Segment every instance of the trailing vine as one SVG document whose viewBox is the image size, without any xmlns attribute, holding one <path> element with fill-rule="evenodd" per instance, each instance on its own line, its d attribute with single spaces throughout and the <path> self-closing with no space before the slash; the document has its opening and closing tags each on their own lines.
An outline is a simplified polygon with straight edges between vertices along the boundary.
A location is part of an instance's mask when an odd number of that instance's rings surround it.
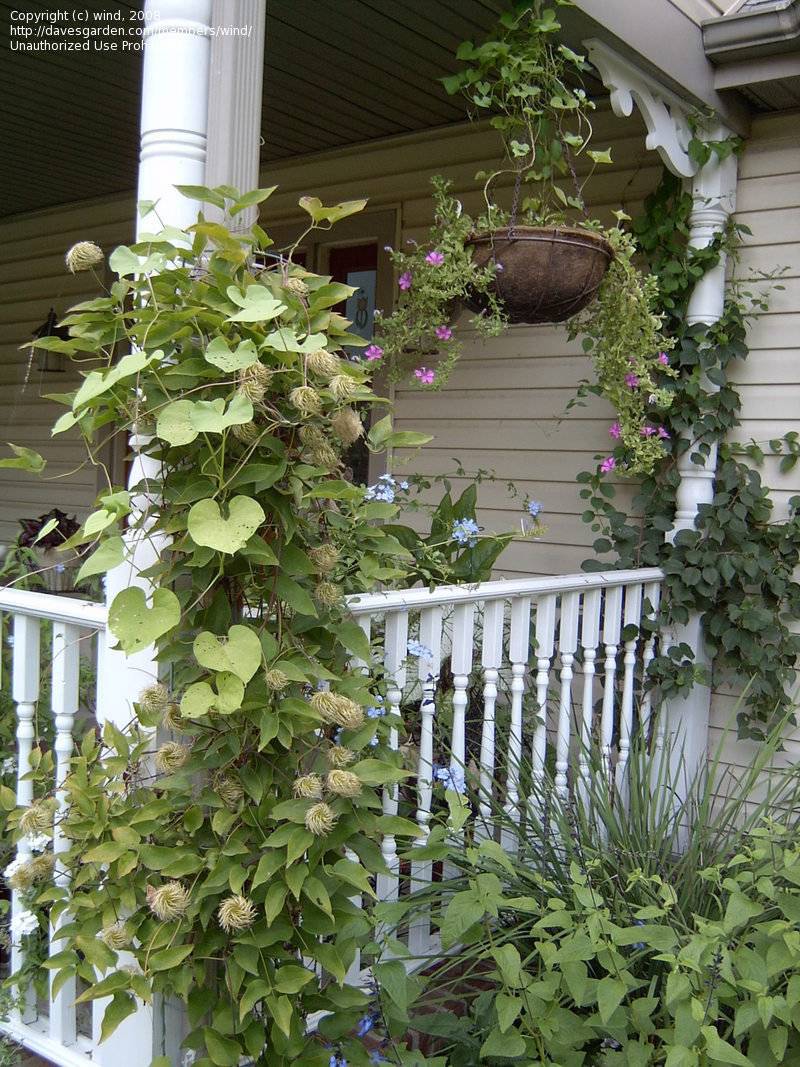
<svg viewBox="0 0 800 1067">
<path fill-rule="evenodd" d="M 713 662 L 715 682 L 744 679 L 747 684 L 738 718 L 740 736 L 760 739 L 786 711 L 800 647 L 800 636 L 792 631 L 791 622 L 800 616 L 800 586 L 793 576 L 800 559 L 800 496 L 791 499 L 789 517 L 776 522 L 773 502 L 757 468 L 766 453 L 757 442 L 745 447 L 726 442 L 727 435 L 739 424 L 741 399 L 730 377 L 731 363 L 748 358 L 747 325 L 749 317 L 767 306 L 763 292 L 730 285 L 722 318 L 712 325 L 686 323 L 687 302 L 695 282 L 718 262 L 722 248 L 735 255 L 739 228 L 734 227 L 706 249 L 688 247 L 690 200 L 678 180 L 666 173 L 659 187 L 646 201 L 643 214 L 631 226 L 658 288 L 664 331 L 672 340 L 670 363 L 677 376 L 665 386 L 672 392 L 671 403 L 662 413 L 671 441 L 670 455 L 642 478 L 633 502 L 634 520 L 615 505 L 615 490 L 600 470 L 578 474 L 582 498 L 588 502 L 583 518 L 598 535 L 593 548 L 602 555 L 613 552 L 618 567 L 661 566 L 666 574 L 666 594 L 659 624 L 684 623 L 694 611 L 701 614 L 706 645 Z M 692 441 L 698 458 L 706 458 L 715 443 L 719 448 L 713 503 L 700 507 L 694 529 L 679 531 L 670 546 L 663 538 L 672 528 L 680 477 L 676 460 Z M 651 666 L 651 680 L 665 696 L 686 690 L 703 677 L 691 648 L 682 644 L 661 649 Z M 767 445 L 789 470 L 799 455 L 796 433 Z M 622 440 L 614 451 L 618 467 L 625 468 L 629 450 Z M 593 558 L 583 565 L 589 571 L 609 564 Z M 774 274 L 765 279 L 775 288 Z"/>
</svg>

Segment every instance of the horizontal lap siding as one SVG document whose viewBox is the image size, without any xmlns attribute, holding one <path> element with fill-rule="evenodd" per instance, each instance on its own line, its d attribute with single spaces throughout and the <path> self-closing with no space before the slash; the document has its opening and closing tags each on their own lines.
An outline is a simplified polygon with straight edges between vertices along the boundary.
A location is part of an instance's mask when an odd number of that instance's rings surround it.
<svg viewBox="0 0 800 1067">
<path fill-rule="evenodd" d="M 737 219 L 753 232 L 746 237 L 737 275 L 743 279 L 760 271 L 780 270 L 783 289 L 770 292 L 770 310 L 753 321 L 749 331 L 750 357 L 732 370 L 742 399 L 742 424 L 731 434 L 733 440 L 766 442 L 790 431 L 800 432 L 800 136 L 800 115 L 795 113 L 756 120 L 741 161 L 737 197 Z M 753 744 L 736 741 L 736 714 L 742 702 L 740 691 L 730 679 L 719 679 L 712 703 L 710 753 L 720 746 L 723 763 L 744 767 L 753 755 Z M 800 466 L 785 474 L 778 470 L 779 460 L 768 457 L 760 470 L 762 481 L 771 488 L 776 521 L 787 517 L 789 498 L 800 493 Z M 793 731 L 778 762 L 795 762 L 800 756 L 800 732 Z"/>
<path fill-rule="evenodd" d="M 0 220 L 0 442 L 12 441 L 38 450 L 49 462 L 42 478 L 23 471 L 0 470 L 0 542 L 7 543 L 17 537 L 20 517 L 34 517 L 56 506 L 71 514 L 84 515 L 94 499 L 99 484 L 97 469 L 85 464 L 84 448 L 75 432 L 51 440 L 50 428 L 64 408 L 44 398 L 44 394 L 68 392 L 80 381 L 75 372 L 40 373 L 26 346 L 34 330 L 43 323 L 52 305 L 60 316 L 73 304 L 98 294 L 92 274 L 69 275 L 64 264 L 64 252 L 78 240 L 91 239 L 107 252 L 130 239 L 134 216 L 133 198 L 86 202 Z"/>
</svg>

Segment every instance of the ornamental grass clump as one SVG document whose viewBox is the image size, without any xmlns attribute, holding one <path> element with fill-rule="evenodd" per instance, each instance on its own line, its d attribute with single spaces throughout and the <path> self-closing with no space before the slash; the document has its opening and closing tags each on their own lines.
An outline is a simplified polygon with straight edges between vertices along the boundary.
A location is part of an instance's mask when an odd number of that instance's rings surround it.
<svg viewBox="0 0 800 1067">
<path fill-rule="evenodd" d="M 403 500 L 376 499 L 339 475 L 344 447 L 361 436 L 374 452 L 423 445 L 429 438 L 409 431 L 397 435 L 386 412 L 365 432 L 378 399 L 369 388 L 370 363 L 347 355 L 361 342 L 336 310 L 355 290 L 292 264 L 292 248 L 277 253 L 259 226 L 244 232 L 201 218 L 189 233 L 172 230 L 109 256 L 115 278 L 107 293 L 74 309 L 65 319 L 74 336 L 53 344 L 74 352 L 85 378 L 53 432 L 78 430 L 92 455 L 109 432 L 149 426 L 139 443 L 153 472 L 144 486 L 109 486 L 73 541 L 84 549 L 83 573 L 102 574 L 124 563 L 139 569 L 136 544 L 165 546 L 146 566 L 154 591 L 131 582 L 109 604 L 108 626 L 115 643 L 130 656 L 153 644 L 170 688 L 149 687 L 135 704 L 136 720 L 124 730 L 110 721 L 79 744 L 65 785 L 67 804 L 58 821 L 65 846 L 58 856 L 71 885 L 67 899 L 47 884 L 39 906 L 63 922 L 53 982 L 81 979 L 87 999 L 109 995 L 103 1030 L 109 1033 L 145 997 L 181 998 L 188 1007 L 187 1047 L 218 1065 L 252 1061 L 278 1067 L 319 1060 L 322 1048 L 315 1026 L 337 1028 L 337 1047 L 350 1056 L 350 1035 L 370 1002 L 366 991 L 341 986 L 357 953 L 372 943 L 370 885 L 383 868 L 381 787 L 404 778 L 401 753 L 388 744 L 390 727 L 366 721 L 364 708 L 374 704 L 376 680 L 351 664 L 370 659 L 364 632 L 348 611 L 346 595 L 437 580 L 483 580 L 507 537 L 434 551 L 398 518 Z M 225 189 L 188 191 L 235 216 L 270 194 L 262 189 L 240 199 Z M 312 231 L 360 209 L 362 202 L 325 207 L 315 198 L 301 199 Z M 44 798 L 19 818 L 28 833 L 52 831 L 55 806 Z M 42 759 L 35 795 L 52 791 L 52 762 Z M 415 824 L 400 820 L 393 833 L 415 832 Z M 156 736 L 162 726 L 181 739 Z M 363 890 L 364 908 L 351 902 Z"/>
</svg>

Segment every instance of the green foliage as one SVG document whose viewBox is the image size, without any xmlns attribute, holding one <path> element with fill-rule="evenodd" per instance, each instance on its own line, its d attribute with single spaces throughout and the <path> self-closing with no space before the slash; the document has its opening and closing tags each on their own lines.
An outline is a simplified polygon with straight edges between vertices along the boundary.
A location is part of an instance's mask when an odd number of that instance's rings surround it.
<svg viewBox="0 0 800 1067">
<path fill-rule="evenodd" d="M 629 800 L 616 791 L 598 753 L 589 754 L 590 772 L 582 780 L 580 805 L 558 797 L 550 780 L 531 779 L 531 795 L 510 814 L 500 799 L 490 798 L 491 819 L 503 834 L 504 847 L 478 830 L 477 817 L 458 830 L 452 821 L 434 826 L 427 844 L 408 853 L 418 860 L 445 861 L 453 875 L 379 911 L 388 924 L 427 920 L 439 927 L 446 956 L 412 974 L 404 992 L 383 995 L 388 1020 L 405 1001 L 411 1025 L 450 1067 L 515 1063 L 557 1067 L 689 1064 L 700 1067 L 723 1063 L 759 1066 L 794 1062 L 800 1055 L 800 940 L 796 929 L 800 905 L 800 849 L 796 840 L 800 782 L 796 768 L 777 773 L 772 764 L 781 740 L 778 730 L 736 781 L 715 761 L 702 781 L 687 782 L 679 751 L 669 748 L 656 763 L 642 738 L 631 749 Z M 772 766 L 770 785 L 750 811 L 745 799 Z M 476 797 L 463 808 L 477 810 Z"/>
<path fill-rule="evenodd" d="M 671 349 L 670 361 L 675 377 L 667 383 L 669 404 L 660 411 L 673 443 L 671 455 L 643 473 L 633 504 L 634 512 L 645 517 L 634 521 L 614 505 L 615 489 L 597 471 L 578 475 L 587 509 L 583 517 L 598 535 L 593 547 L 601 556 L 613 552 L 612 566 L 663 566 L 667 576 L 660 626 L 684 622 L 698 610 L 717 681 L 747 681 L 746 700 L 739 713 L 740 735 L 762 739 L 788 705 L 800 643 L 792 625 L 800 613 L 800 586 L 793 576 L 800 557 L 800 522 L 796 498 L 790 501 L 788 519 L 775 521 L 769 491 L 754 466 L 763 463 L 766 450 L 754 442 L 746 447 L 726 444 L 726 435 L 739 424 L 740 397 L 730 378 L 731 363 L 747 359 L 747 317 L 767 307 L 764 292 L 731 286 L 721 320 L 711 325 L 686 323 L 686 307 L 694 284 L 718 262 L 721 250 L 736 255 L 736 231 L 724 235 L 707 249 L 695 250 L 687 245 L 690 202 L 677 180 L 667 174 L 632 227 L 650 268 Z M 663 540 L 673 524 L 679 479 L 676 457 L 691 446 L 694 461 L 704 464 L 718 447 L 714 500 L 699 510 L 694 529 L 678 533 L 672 546 Z M 651 680 L 665 696 L 684 691 L 699 679 L 692 648 L 681 645 L 663 648 L 651 665 Z M 781 455 L 781 470 L 791 470 L 799 453 L 795 435 L 765 445 L 771 455 Z M 614 453 L 618 469 L 632 469 L 630 443 L 623 438 Z M 585 569 L 605 569 L 610 561 L 594 559 L 584 564 Z M 772 274 L 764 279 L 769 287 L 779 288 Z"/>
<path fill-rule="evenodd" d="M 238 234 L 201 218 L 187 233 L 168 228 L 110 257 L 117 277 L 107 296 L 78 305 L 68 316 L 72 351 L 95 361 L 54 432 L 75 424 L 93 451 L 109 433 L 137 429 L 151 472 L 131 492 L 109 485 L 73 541 L 87 545 L 86 573 L 100 574 L 126 560 L 144 536 L 162 545 L 145 575 L 157 585 L 152 595 L 136 584 L 122 590 L 109 607 L 109 628 L 123 650 L 133 654 L 156 642 L 164 684 L 143 690 L 128 729 L 110 723 L 84 737 L 67 782 L 69 805 L 60 827 L 71 847 L 59 858 L 71 872 L 70 894 L 52 887 L 36 895 L 36 905 L 62 921 L 60 951 L 46 962 L 56 989 L 74 975 L 86 984 L 81 1000 L 110 996 L 102 1031 L 108 1035 L 141 1001 L 172 994 L 187 1002 L 191 1030 L 186 1044 L 202 1053 L 198 1065 L 237 1065 L 243 1056 L 275 1067 L 301 1061 L 326 1066 L 330 1057 L 306 1020 L 322 1012 L 343 1048 L 367 1000 L 365 992 L 341 987 L 357 952 L 373 938 L 369 910 L 351 902 L 384 867 L 379 845 L 382 811 L 378 787 L 407 776 L 389 742 L 393 720 L 365 717 L 384 683 L 351 663 L 370 658 L 369 642 L 346 609 L 345 594 L 409 583 L 484 578 L 508 538 L 476 538 L 474 548 L 454 543 L 447 523 L 453 515 L 474 515 L 475 492 L 441 502 L 436 536 L 424 538 L 396 522 L 403 502 L 391 477 L 369 490 L 343 479 L 342 451 L 363 432 L 362 415 L 378 403 L 368 384 L 368 364 L 345 358 L 349 322 L 332 309 L 351 291 L 266 250 L 271 241 L 259 227 Z M 374 450 L 423 444 L 425 435 L 393 431 L 388 415 L 373 425 L 366 442 Z M 245 194 L 224 187 L 188 191 L 235 214 L 270 191 Z M 314 198 L 303 198 L 313 226 L 324 227 L 364 205 L 361 201 L 325 208 Z M 52 760 L 36 760 L 37 791 L 52 782 Z M 120 537 L 120 519 L 130 523 L 130 534 Z M 133 351 L 117 361 L 119 346 Z"/>
</svg>

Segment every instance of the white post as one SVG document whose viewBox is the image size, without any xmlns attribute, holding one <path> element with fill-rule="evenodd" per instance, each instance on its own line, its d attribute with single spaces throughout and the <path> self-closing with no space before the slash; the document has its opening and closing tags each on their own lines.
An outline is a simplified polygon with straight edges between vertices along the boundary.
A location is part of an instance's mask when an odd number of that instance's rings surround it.
<svg viewBox="0 0 800 1067">
<path fill-rule="evenodd" d="M 141 149 L 137 201 L 155 202 L 152 210 L 137 220 L 137 235 L 158 231 L 164 224 L 185 228 L 196 221 L 198 204 L 179 193 L 175 185 L 205 185 L 212 0 L 163 0 L 145 18 L 143 76 L 141 106 Z M 132 703 L 144 687 L 158 678 L 158 667 L 152 647 L 130 657 L 107 647 L 114 639 L 106 637 L 107 644 L 101 659 L 103 706 L 98 708 L 99 720 L 111 719 L 121 725 L 132 718 Z M 157 1051 L 154 1047 L 153 1008 L 142 1004 L 94 1053 L 95 1060 L 104 1067 L 148 1067 Z M 167 541 L 151 534 L 145 523 L 126 532 L 129 560 L 107 575 L 106 598 L 109 605 L 120 590 L 137 583 L 150 593 L 152 584 L 138 575 L 158 559 Z M 135 497 L 131 524 L 139 521 L 157 492 L 160 471 L 157 463 L 142 453 L 149 440 L 134 429 L 129 440 L 133 458 L 128 486 L 157 483 Z M 99 1025 L 105 1005 L 103 1001 L 94 1003 L 94 1041 L 99 1039 Z"/>
<path fill-rule="evenodd" d="M 736 155 L 732 155 L 720 162 L 714 155 L 692 179 L 693 209 L 690 216 L 690 246 L 700 249 L 709 246 L 726 227 L 734 210 L 737 173 Z M 687 787 L 695 778 L 707 756 L 711 687 L 695 682 L 688 696 L 670 699 L 661 713 L 666 716 L 665 731 L 668 736 L 676 773 L 680 764 Z M 717 447 L 711 444 L 707 457 L 700 455 L 695 440 L 688 440 L 678 459 L 678 467 L 681 477 L 677 492 L 677 502 L 674 528 L 666 537 L 672 543 L 679 531 L 694 529 L 699 507 L 713 502 Z M 698 279 L 689 301 L 687 322 L 692 325 L 701 323 L 711 325 L 722 317 L 725 298 L 725 255 L 721 252 L 718 264 Z M 711 663 L 705 646 L 700 615 L 694 612 L 685 625 L 675 626 L 663 645 L 685 643 L 694 650 L 696 665 L 710 671 Z M 722 140 L 730 133 L 722 127 L 705 130 L 705 137 L 710 140 Z M 706 378 L 702 384 L 708 392 L 716 391 L 717 387 Z"/>
</svg>

